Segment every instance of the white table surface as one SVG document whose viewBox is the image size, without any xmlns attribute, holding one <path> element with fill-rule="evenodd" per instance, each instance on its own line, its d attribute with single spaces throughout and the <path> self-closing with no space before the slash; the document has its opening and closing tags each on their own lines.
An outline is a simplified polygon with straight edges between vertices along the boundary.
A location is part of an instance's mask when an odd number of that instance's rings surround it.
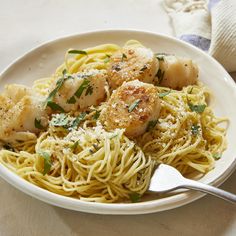
<svg viewBox="0 0 236 236">
<path fill-rule="evenodd" d="M 140 235 L 183 235 L 212 236 L 223 235 L 232 236 L 236 235 L 236 207 L 222 200 L 207 196 L 195 202 L 173 210 L 153 214 L 134 216 L 115 216 L 95 215 L 71 211 L 48 205 L 17 190 L 0 178 L 0 236 L 31 236 L 38 235 L 42 236 L 51 235 L 63 236 L 68 235 L 95 236 Z M 112 28 L 128 28 L 146 30 L 173 35 L 169 19 L 161 6 L 160 0 L 83 0 L 39 0 L 35 1 L 29 0 L 0 0 L 0 70 L 2 70 L 17 57 L 43 42 L 62 36 L 92 30 Z M 236 193 L 236 172 L 220 187 L 226 190 Z"/>
</svg>

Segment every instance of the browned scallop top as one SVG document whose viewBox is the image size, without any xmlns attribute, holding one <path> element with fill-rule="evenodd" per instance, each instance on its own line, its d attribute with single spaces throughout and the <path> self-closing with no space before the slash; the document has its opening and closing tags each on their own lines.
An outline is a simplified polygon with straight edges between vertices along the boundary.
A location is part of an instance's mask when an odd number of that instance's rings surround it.
<svg viewBox="0 0 236 236">
<path fill-rule="evenodd" d="M 135 129 L 140 129 L 144 130 L 148 122 L 153 116 L 153 114 L 155 118 L 155 113 L 159 113 L 159 100 L 157 90 L 157 88 L 152 85 L 143 83 L 136 80 L 124 84 L 115 91 L 113 93 L 107 104 L 106 109 L 102 112 L 101 117 L 102 121 L 108 129 L 122 128 L 126 128 L 126 134 L 130 134 L 135 133 Z"/>
<path fill-rule="evenodd" d="M 135 80 L 137 79 L 143 82 L 152 83 L 156 73 L 158 69 L 158 62 L 154 56 L 153 52 L 149 49 L 142 47 L 135 48 L 129 47 L 125 47 L 111 57 L 109 66 L 108 71 L 108 82 L 111 88 L 114 89 L 120 86 L 125 82 Z"/>
</svg>

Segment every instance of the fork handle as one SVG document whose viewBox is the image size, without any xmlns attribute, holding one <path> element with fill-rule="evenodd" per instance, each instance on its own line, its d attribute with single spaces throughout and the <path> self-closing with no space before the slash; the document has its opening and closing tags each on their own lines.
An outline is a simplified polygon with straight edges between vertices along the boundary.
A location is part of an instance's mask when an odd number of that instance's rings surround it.
<svg viewBox="0 0 236 236">
<path fill-rule="evenodd" d="M 208 193 L 215 196 L 223 199 L 228 201 L 232 203 L 236 203 L 236 195 L 220 189 L 215 187 L 198 182 L 193 180 L 185 179 L 185 180 L 182 186 L 181 187 L 189 189 L 197 190 L 203 192 Z"/>
</svg>

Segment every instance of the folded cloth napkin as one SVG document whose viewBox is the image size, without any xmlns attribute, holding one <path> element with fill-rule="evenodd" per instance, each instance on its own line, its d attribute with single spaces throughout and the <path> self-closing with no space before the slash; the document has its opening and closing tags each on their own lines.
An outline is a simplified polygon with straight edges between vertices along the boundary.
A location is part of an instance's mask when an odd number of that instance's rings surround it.
<svg viewBox="0 0 236 236">
<path fill-rule="evenodd" d="M 164 0 L 164 6 L 170 17 L 171 17 L 174 30 L 177 37 L 198 47 L 207 52 L 211 55 L 223 65 L 227 71 L 231 72 L 236 71 L 236 0 Z"/>
</svg>

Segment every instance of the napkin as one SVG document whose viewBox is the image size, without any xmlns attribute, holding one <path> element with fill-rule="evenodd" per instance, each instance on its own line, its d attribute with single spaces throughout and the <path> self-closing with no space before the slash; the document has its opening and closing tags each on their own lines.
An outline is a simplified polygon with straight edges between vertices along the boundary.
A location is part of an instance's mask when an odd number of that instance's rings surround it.
<svg viewBox="0 0 236 236">
<path fill-rule="evenodd" d="M 236 0 L 164 0 L 164 6 L 171 19 L 174 30 L 177 37 L 196 46 L 201 49 L 207 52 L 222 64 L 228 72 L 236 71 Z"/>
</svg>

